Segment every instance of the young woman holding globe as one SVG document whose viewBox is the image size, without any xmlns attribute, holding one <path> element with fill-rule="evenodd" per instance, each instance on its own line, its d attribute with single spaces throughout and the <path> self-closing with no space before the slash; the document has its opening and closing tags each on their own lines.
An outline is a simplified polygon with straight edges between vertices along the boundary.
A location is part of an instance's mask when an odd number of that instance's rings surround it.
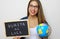
<svg viewBox="0 0 60 39">
<path fill-rule="evenodd" d="M 21 37 L 16 37 L 13 39 L 48 39 L 48 37 L 44 38 L 40 38 L 36 32 L 36 26 L 41 23 L 45 23 L 48 24 L 46 21 L 45 17 L 44 16 L 42 6 L 40 1 L 38 0 L 30 0 L 28 4 L 27 11 L 27 16 L 21 19 L 21 20 L 26 19 L 28 19 L 30 30 L 30 36 L 25 38 Z"/>
</svg>

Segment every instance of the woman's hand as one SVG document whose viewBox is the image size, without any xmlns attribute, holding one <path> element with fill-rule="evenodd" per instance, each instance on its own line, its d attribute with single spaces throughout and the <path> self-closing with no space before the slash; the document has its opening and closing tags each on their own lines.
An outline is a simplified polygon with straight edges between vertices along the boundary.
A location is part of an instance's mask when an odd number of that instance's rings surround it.
<svg viewBox="0 0 60 39">
<path fill-rule="evenodd" d="M 48 37 L 44 38 L 42 39 L 48 39 Z"/>
<path fill-rule="evenodd" d="M 20 39 L 22 37 L 17 36 L 12 39 Z"/>
</svg>

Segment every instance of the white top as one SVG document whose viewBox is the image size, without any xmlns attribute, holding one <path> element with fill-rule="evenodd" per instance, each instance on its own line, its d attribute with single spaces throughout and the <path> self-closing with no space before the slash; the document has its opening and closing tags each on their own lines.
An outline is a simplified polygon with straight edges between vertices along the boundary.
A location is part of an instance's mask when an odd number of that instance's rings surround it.
<svg viewBox="0 0 60 39">
<path fill-rule="evenodd" d="M 30 28 L 30 36 L 28 37 L 25 38 L 27 39 L 41 39 L 38 35 L 36 30 L 36 26 L 35 28 Z"/>
</svg>

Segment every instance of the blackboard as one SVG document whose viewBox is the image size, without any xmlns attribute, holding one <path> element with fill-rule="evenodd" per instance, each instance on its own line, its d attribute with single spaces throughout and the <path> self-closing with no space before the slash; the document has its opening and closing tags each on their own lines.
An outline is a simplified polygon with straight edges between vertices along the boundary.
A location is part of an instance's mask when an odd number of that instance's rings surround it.
<svg viewBox="0 0 60 39">
<path fill-rule="evenodd" d="M 6 35 L 7 37 L 12 36 L 22 36 L 29 35 L 28 28 L 28 26 L 27 21 L 14 21 L 16 22 L 12 21 L 14 22 L 7 22 L 3 23 L 5 24 Z"/>
</svg>

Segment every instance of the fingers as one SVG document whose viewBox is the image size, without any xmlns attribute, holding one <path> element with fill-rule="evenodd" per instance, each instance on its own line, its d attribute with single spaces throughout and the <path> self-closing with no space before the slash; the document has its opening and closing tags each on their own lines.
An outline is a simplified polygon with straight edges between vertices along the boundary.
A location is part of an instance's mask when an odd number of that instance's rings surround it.
<svg viewBox="0 0 60 39">
<path fill-rule="evenodd" d="M 22 37 L 17 36 L 12 39 L 20 39 Z"/>
</svg>

